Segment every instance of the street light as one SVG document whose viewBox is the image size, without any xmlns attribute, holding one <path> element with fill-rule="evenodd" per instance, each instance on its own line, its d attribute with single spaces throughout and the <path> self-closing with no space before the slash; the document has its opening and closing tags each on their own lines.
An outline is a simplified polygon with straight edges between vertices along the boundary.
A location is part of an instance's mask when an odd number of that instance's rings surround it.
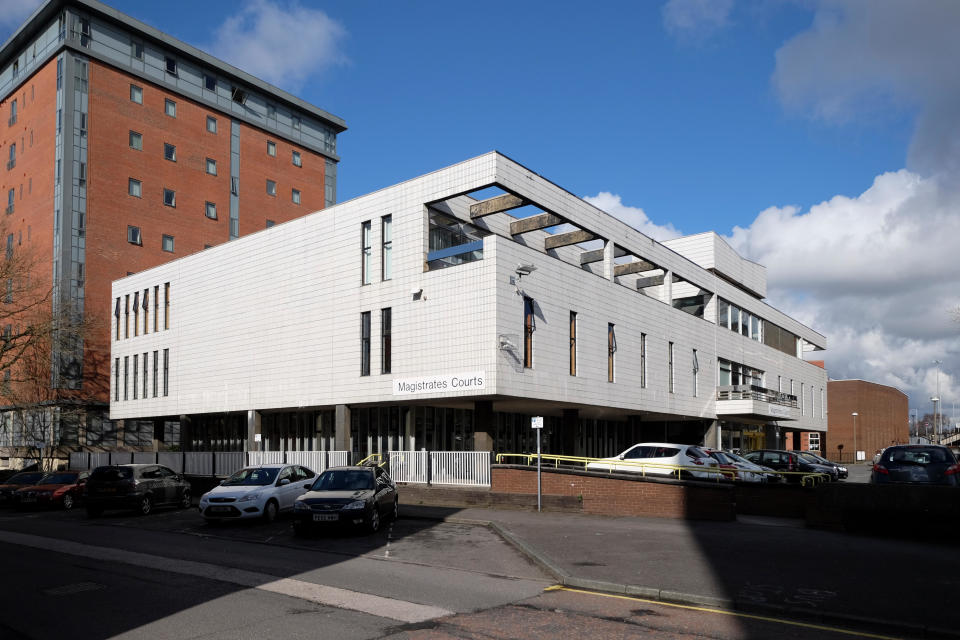
<svg viewBox="0 0 960 640">
<path fill-rule="evenodd" d="M 858 454 L 857 442 L 856 431 L 856 419 L 859 414 L 856 412 L 852 412 L 853 422 L 853 432 L 854 454 L 854 462 L 857 462 Z"/>
<path fill-rule="evenodd" d="M 936 400 L 934 406 L 935 434 L 938 435 L 937 441 L 939 442 L 942 438 L 940 432 L 942 429 L 941 420 L 940 422 L 938 412 L 940 395 L 939 380 L 939 376 L 941 361 L 939 360 L 934 360 L 933 362 L 936 366 Z"/>
<path fill-rule="evenodd" d="M 934 406 L 934 424 L 933 437 L 938 443 L 940 439 L 938 436 L 939 431 L 937 422 L 937 413 L 940 397 L 936 396 L 930 398 Z"/>
</svg>

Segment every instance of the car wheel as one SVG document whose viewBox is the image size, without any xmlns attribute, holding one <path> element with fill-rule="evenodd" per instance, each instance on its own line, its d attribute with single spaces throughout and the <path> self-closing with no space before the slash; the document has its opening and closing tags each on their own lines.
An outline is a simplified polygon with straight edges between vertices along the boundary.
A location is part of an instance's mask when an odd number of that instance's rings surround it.
<svg viewBox="0 0 960 640">
<path fill-rule="evenodd" d="M 192 499 L 189 490 L 184 490 L 179 505 L 181 509 L 189 509 L 192 505 Z"/>
<path fill-rule="evenodd" d="M 395 499 L 394 503 L 391 517 L 394 522 L 398 521 L 399 515 L 399 504 L 398 499 Z"/>
<path fill-rule="evenodd" d="M 372 512 L 368 526 L 371 533 L 375 533 L 379 530 L 380 526 L 380 517 L 379 506 L 375 504 Z"/>
<path fill-rule="evenodd" d="M 87 507 L 86 511 L 89 518 L 95 518 L 101 516 L 103 512 L 103 509 L 99 507 Z"/>
<path fill-rule="evenodd" d="M 71 510 L 75 504 L 73 496 L 68 493 L 63 496 L 62 505 L 64 510 Z"/>
<path fill-rule="evenodd" d="M 139 502 L 137 510 L 137 514 L 145 516 L 150 514 L 154 505 L 152 499 L 149 495 L 145 495 Z"/>
<path fill-rule="evenodd" d="M 266 504 L 264 508 L 263 515 L 263 520 L 268 523 L 272 523 L 276 520 L 278 511 L 278 507 L 277 503 L 273 500 L 269 500 Z"/>
</svg>

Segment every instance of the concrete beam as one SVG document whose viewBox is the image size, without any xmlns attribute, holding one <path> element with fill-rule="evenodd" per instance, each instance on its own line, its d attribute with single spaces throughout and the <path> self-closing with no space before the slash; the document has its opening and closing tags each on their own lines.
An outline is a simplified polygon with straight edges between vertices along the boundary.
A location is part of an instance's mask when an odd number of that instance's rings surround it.
<svg viewBox="0 0 960 640">
<path fill-rule="evenodd" d="M 558 225 L 565 222 L 562 217 L 549 213 L 545 213 L 521 219 L 511 223 L 510 228 L 511 235 L 517 235 Z M 471 207 L 471 216 L 472 214 L 472 205 Z"/>
<path fill-rule="evenodd" d="M 614 266 L 614 275 L 618 277 L 626 275 L 650 271 L 658 268 L 651 263 L 641 259 L 632 262 Z"/>
<path fill-rule="evenodd" d="M 637 279 L 636 286 L 638 290 L 649 287 L 659 286 L 664 283 L 664 275 L 654 275 L 656 276 L 642 277 Z"/>
<path fill-rule="evenodd" d="M 581 252 L 580 261 L 581 266 L 596 262 L 604 261 L 604 249 L 598 249 L 596 250 Z M 627 255 L 627 251 L 619 247 L 616 247 L 614 255 L 616 257 Z"/>
<path fill-rule="evenodd" d="M 545 250 L 549 250 L 589 241 L 597 237 L 593 234 L 584 230 L 578 230 L 566 233 L 551 235 L 545 239 Z"/>
<path fill-rule="evenodd" d="M 529 202 L 510 193 L 499 196 L 478 202 L 470 206 L 470 214 L 471 218 L 475 218 L 502 212 L 525 206 Z"/>
</svg>

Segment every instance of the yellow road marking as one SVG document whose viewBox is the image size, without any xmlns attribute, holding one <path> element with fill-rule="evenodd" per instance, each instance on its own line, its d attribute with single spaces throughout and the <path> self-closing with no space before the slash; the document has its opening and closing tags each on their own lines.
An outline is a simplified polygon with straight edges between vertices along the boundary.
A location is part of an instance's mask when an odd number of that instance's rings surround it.
<svg viewBox="0 0 960 640">
<path fill-rule="evenodd" d="M 738 612 L 708 607 L 680 604 L 623 595 L 611 594 L 571 588 L 560 585 L 552 585 L 543 591 L 565 591 L 618 599 L 622 599 L 668 607 L 713 613 L 806 628 L 880 640 L 902 640 L 896 637 L 849 630 L 840 628 L 766 616 Z"/>
</svg>

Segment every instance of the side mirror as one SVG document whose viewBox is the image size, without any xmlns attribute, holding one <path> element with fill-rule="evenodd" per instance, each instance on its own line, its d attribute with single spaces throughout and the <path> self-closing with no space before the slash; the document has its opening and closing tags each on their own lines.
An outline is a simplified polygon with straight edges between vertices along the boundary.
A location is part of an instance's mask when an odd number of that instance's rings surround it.
<svg viewBox="0 0 960 640">
<path fill-rule="evenodd" d="M 311 488 L 312 484 L 313 483 L 308 483 L 303 485 L 304 489 L 310 490 L 309 489 Z"/>
<path fill-rule="evenodd" d="M 82 478 L 77 481 L 77 485 L 82 485 L 86 484 L 87 480 L 86 478 Z"/>
<path fill-rule="evenodd" d="M 289 478 L 285 478 L 280 480 L 278 486 L 285 486 L 290 484 L 290 480 Z"/>
<path fill-rule="evenodd" d="M 624 460 L 625 458 L 625 454 L 621 454 L 616 457 L 620 460 Z"/>
</svg>

